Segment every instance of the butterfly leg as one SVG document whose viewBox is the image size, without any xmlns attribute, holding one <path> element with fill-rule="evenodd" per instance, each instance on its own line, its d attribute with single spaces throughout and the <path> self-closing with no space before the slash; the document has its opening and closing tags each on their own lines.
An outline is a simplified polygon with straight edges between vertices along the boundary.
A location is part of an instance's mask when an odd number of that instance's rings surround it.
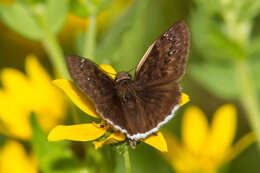
<svg viewBox="0 0 260 173">
<path fill-rule="evenodd" d="M 131 139 L 128 139 L 130 145 L 132 149 L 135 149 L 136 147 L 136 141 Z"/>
</svg>

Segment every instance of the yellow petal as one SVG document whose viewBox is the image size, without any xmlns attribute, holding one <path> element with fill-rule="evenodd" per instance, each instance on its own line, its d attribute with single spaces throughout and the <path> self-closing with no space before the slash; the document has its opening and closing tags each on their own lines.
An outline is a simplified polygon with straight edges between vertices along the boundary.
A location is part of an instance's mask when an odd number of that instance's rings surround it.
<svg viewBox="0 0 260 173">
<path fill-rule="evenodd" d="M 106 129 L 97 127 L 97 126 L 91 123 L 88 124 L 82 124 L 66 126 L 61 125 L 57 126 L 52 130 L 51 131 L 48 136 L 48 141 L 71 140 L 76 141 L 89 141 L 94 140 L 102 136 L 106 131 Z"/>
<path fill-rule="evenodd" d="M 182 93 L 181 98 L 181 102 L 180 106 L 182 106 L 188 102 L 190 101 L 190 99 L 188 95 L 184 93 Z"/>
<path fill-rule="evenodd" d="M 17 138 L 21 138 L 25 140 L 29 139 L 31 135 L 31 129 L 29 123 L 29 114 L 28 110 L 24 106 L 19 103 L 16 102 L 19 100 L 17 100 L 11 96 L 12 94 L 8 92 L 4 92 L 0 88 L 0 121 L 1 133 L 3 133 L 8 136 L 12 136 Z"/>
<path fill-rule="evenodd" d="M 178 139 L 174 136 L 169 133 L 166 133 L 165 135 L 168 147 L 168 152 L 164 153 L 163 154 L 167 160 L 171 163 L 174 159 L 178 159 L 180 153 L 183 153 L 183 148 Z"/>
<path fill-rule="evenodd" d="M 64 94 L 59 91 L 58 88 L 54 87 L 51 83 L 50 77 L 34 56 L 27 56 L 25 66 L 29 77 L 26 76 L 21 72 L 15 69 L 7 68 L 4 69 L 1 74 L 3 86 L 1 90 L 0 99 L 2 100 L 5 96 L 4 102 L 0 100 L 0 118 L 6 128 L 5 134 L 28 140 L 31 135 L 31 130 L 29 120 L 29 116 L 31 111 L 35 112 L 39 118 L 40 124 L 43 129 L 47 131 L 57 125 L 61 121 L 65 118 L 65 103 Z"/>
<path fill-rule="evenodd" d="M 152 135 L 151 135 L 147 138 L 143 140 L 142 141 L 150 145 L 158 150 L 162 152 L 167 152 L 168 150 L 166 141 L 162 133 L 160 131 L 156 133 Z"/>
<path fill-rule="evenodd" d="M 208 131 L 208 123 L 206 118 L 204 114 L 198 107 L 194 106 L 191 106 L 187 108 L 184 114 L 182 121 L 182 139 L 185 146 L 192 152 L 196 153 L 200 152 L 202 146 L 206 139 Z"/>
<path fill-rule="evenodd" d="M 219 108 L 215 113 L 212 121 L 211 130 L 208 143 L 209 151 L 210 154 L 211 152 L 211 157 L 215 157 L 220 159 L 224 156 L 227 149 L 231 146 L 234 139 L 236 128 L 236 123 L 237 119 L 236 114 L 236 110 L 234 106 L 229 104 L 228 104 Z"/>
<path fill-rule="evenodd" d="M 237 156 L 239 154 L 245 149 L 250 146 L 250 145 L 256 141 L 256 136 L 255 132 L 251 132 L 245 135 L 236 142 L 227 154 L 224 160 L 226 162 L 230 161 L 231 160 Z"/>
<path fill-rule="evenodd" d="M 163 155 L 170 164 L 174 169 L 177 172 L 198 172 L 200 165 L 198 163 L 198 158 L 197 156 L 193 157 L 195 156 L 187 150 L 187 148 L 183 146 L 177 138 L 169 133 L 166 133 L 166 137 L 168 146 L 168 151 L 167 153 L 163 153 Z"/>
<path fill-rule="evenodd" d="M 19 71 L 15 69 L 9 68 L 5 68 L 1 73 L 1 78 L 3 86 L 5 91 L 9 92 L 11 98 L 12 96 L 15 102 L 21 102 L 21 100 L 26 103 L 29 99 L 27 93 L 30 93 L 29 82 L 25 75 Z"/>
<path fill-rule="evenodd" d="M 44 130 L 48 131 L 55 126 L 65 118 L 66 104 L 64 95 L 57 87 L 53 86 L 51 82 L 51 78 L 47 72 L 42 66 L 34 55 L 28 55 L 26 59 L 25 65 L 28 76 L 30 80 L 30 88 L 31 92 L 28 93 L 32 99 L 34 104 L 27 104 L 30 105 L 30 109 L 34 111 L 39 117 L 39 122 Z"/>
<path fill-rule="evenodd" d="M 46 71 L 41 65 L 37 59 L 34 55 L 30 55 L 26 57 L 26 60 L 25 65 L 26 71 L 28 75 L 34 83 L 35 82 L 43 84 L 44 82 L 49 83 L 50 83 L 51 79 L 47 72 Z"/>
<path fill-rule="evenodd" d="M 62 89 L 71 100 L 76 105 L 84 112 L 89 115 L 96 118 L 100 118 L 100 117 L 96 111 L 96 109 L 94 103 L 89 99 L 87 95 L 80 90 L 74 83 L 68 80 L 64 79 L 58 79 L 53 81 L 53 84 Z"/>
<path fill-rule="evenodd" d="M 122 141 L 126 140 L 125 139 L 125 135 L 123 133 L 119 132 L 116 132 L 112 134 L 104 140 L 100 141 L 94 141 L 93 143 L 95 147 L 95 149 L 97 149 L 101 147 L 105 144 L 109 144 L 116 143 Z"/>
<path fill-rule="evenodd" d="M 116 75 L 116 73 L 115 69 L 111 66 L 107 64 L 102 64 L 98 66 L 100 67 L 100 68 L 104 70 L 107 74 L 109 76 L 113 79 L 115 79 Z"/>
<path fill-rule="evenodd" d="M 7 141 L 7 142 L 1 150 L 0 159 L 0 172 L 3 173 L 37 173 L 37 165 L 35 161 L 32 156 L 28 155 L 22 145 L 17 142 L 13 141 Z"/>
</svg>

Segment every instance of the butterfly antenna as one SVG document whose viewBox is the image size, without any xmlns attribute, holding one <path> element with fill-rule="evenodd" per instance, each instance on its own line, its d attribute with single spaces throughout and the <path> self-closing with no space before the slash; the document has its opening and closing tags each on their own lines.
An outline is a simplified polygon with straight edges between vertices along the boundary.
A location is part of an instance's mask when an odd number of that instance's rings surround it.
<svg viewBox="0 0 260 173">
<path fill-rule="evenodd" d="M 133 70 L 136 69 L 136 66 L 134 67 L 128 71 L 126 72 L 129 73 Z"/>
</svg>

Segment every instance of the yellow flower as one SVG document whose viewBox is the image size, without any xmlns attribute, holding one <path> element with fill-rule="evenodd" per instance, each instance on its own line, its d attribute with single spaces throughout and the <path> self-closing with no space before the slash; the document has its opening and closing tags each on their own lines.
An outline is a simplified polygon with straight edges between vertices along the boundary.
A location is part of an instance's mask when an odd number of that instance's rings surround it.
<svg viewBox="0 0 260 173">
<path fill-rule="evenodd" d="M 110 4 L 109 8 L 101 12 L 97 17 L 97 22 L 98 30 L 104 30 L 110 24 L 114 22 L 118 17 L 122 16 L 123 12 L 125 12 L 128 7 L 133 3 L 133 0 L 115 0 L 114 2 Z M 80 33 L 85 32 L 87 27 L 89 23 L 88 18 L 79 17 L 72 13 L 69 13 L 68 17 L 59 35 L 61 40 L 63 40 L 66 42 L 70 42 L 69 40 L 73 39 Z"/>
<path fill-rule="evenodd" d="M 27 77 L 21 72 L 15 69 L 10 68 L 6 68 L 1 71 L 2 88 L 0 88 L 0 131 L 5 134 L 11 136 L 27 140 L 31 137 L 31 132 L 29 120 L 30 114 L 33 110 L 39 118 L 39 122 L 42 128 L 47 131 L 49 130 L 59 123 L 64 119 L 65 110 L 65 99 L 62 93 L 56 88 L 52 85 L 50 76 L 48 74 L 38 61 L 35 56 L 26 56 L 25 68 L 27 73 Z"/>
<path fill-rule="evenodd" d="M 100 140 L 94 141 L 95 148 L 99 148 L 104 144 L 109 144 L 124 141 L 126 137 L 124 134 L 114 129 L 104 121 L 102 120 L 100 124 L 92 123 L 74 125 L 66 126 L 58 126 L 53 129 L 49 134 L 48 139 L 50 141 L 66 140 L 83 141 L 90 141 L 95 140 L 101 137 L 109 130 L 113 129 L 113 131 L 107 138 Z M 65 79 L 59 79 L 52 82 L 57 86 L 63 90 L 74 103 L 76 105 L 84 112 L 92 117 L 102 119 L 96 111 L 94 103 L 90 99 L 72 82 Z M 161 132 L 160 131 L 155 134 L 150 136 L 142 141 L 150 145 L 163 152 L 167 152 L 167 144 Z M 116 72 L 111 66 L 103 64 L 99 67 L 108 72 L 108 74 L 116 74 Z M 184 93 L 182 96 L 182 105 L 189 101 L 189 97 Z M 112 75 L 110 76 L 113 78 L 116 76 Z"/>
<path fill-rule="evenodd" d="M 255 141 L 255 135 L 253 132 L 249 133 L 240 139 L 237 143 L 232 146 L 234 140 L 236 129 L 236 123 L 237 119 L 236 114 L 236 110 L 233 105 L 227 104 L 219 108 L 215 113 L 212 122 L 211 127 L 209 127 L 206 117 L 203 113 L 198 107 L 194 106 L 189 107 L 185 112 L 183 117 L 182 124 L 182 143 L 175 137 L 169 134 L 167 136 L 169 148 L 169 152 L 165 154 L 166 158 L 177 172 L 185 173 L 188 172 L 213 172 L 219 168 L 220 166 L 234 158 L 235 156 L 248 146 Z"/>
<path fill-rule="evenodd" d="M 0 151 L 0 172 L 3 173 L 37 173 L 37 165 L 35 156 L 31 154 L 28 154 L 20 143 L 13 141 L 7 141 L 6 143 Z"/>
</svg>

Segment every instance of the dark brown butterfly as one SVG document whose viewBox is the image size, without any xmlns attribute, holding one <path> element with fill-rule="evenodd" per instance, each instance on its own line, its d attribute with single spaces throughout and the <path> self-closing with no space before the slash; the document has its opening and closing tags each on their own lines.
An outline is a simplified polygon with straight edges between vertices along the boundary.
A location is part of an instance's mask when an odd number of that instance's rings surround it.
<svg viewBox="0 0 260 173">
<path fill-rule="evenodd" d="M 173 25 L 150 46 L 138 65 L 136 69 L 134 80 L 132 80 L 131 75 L 126 72 L 120 72 L 116 74 L 115 81 L 111 78 L 93 62 L 88 59 L 77 56 L 69 56 L 67 60 L 70 73 L 77 84 L 92 100 L 95 103 L 97 112 L 114 127 L 126 134 L 129 139 L 134 140 L 145 138 L 154 132 L 158 131 L 159 127 L 167 122 L 173 117 L 174 113 L 179 107 L 181 95 L 181 86 L 177 83 L 184 74 L 189 48 L 189 31 L 187 26 L 182 20 Z"/>
</svg>

